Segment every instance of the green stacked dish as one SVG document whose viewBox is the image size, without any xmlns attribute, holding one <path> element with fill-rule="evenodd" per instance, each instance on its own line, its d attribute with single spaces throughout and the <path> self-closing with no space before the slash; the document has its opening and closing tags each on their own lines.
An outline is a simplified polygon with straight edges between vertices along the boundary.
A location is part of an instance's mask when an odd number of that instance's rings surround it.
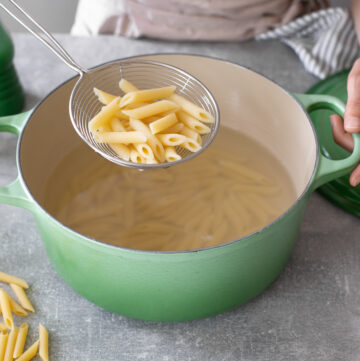
<svg viewBox="0 0 360 361">
<path fill-rule="evenodd" d="M 326 184 L 319 188 L 320 193 L 337 205 L 349 212 L 360 217 L 360 185 L 356 187 L 349 186 L 349 176 L 344 176 Z M 329 118 L 331 112 L 327 110 L 317 110 L 309 113 L 315 126 L 323 154 L 332 159 L 341 159 L 346 157 L 350 154 L 337 145 L 333 140 Z M 329 77 L 321 81 L 307 91 L 311 94 L 326 94 L 335 96 L 345 102 L 347 101 L 347 78 L 350 70 L 345 70 Z"/>
<path fill-rule="evenodd" d="M 0 23 L 0 116 L 15 114 L 21 112 L 24 106 L 24 95 L 12 62 L 14 51 L 13 45 L 10 38 L 3 28 Z"/>
</svg>

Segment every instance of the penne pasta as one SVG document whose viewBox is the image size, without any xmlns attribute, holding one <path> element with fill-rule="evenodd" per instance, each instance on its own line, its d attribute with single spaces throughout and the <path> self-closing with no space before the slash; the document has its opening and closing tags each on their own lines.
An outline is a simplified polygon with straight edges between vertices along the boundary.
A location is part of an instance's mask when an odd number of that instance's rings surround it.
<svg viewBox="0 0 360 361">
<path fill-rule="evenodd" d="M 116 117 L 121 120 L 129 120 L 129 116 L 125 114 L 124 114 L 122 110 L 118 110 L 115 114 Z"/>
<path fill-rule="evenodd" d="M 10 284 L 10 286 L 18 299 L 19 302 L 22 307 L 27 310 L 34 312 L 34 309 L 23 288 L 19 286 L 14 284 Z"/>
<path fill-rule="evenodd" d="M 120 103 L 120 108 L 124 107 L 129 104 L 136 103 L 152 101 L 167 97 L 174 93 L 175 89 L 175 86 L 170 86 L 166 87 L 141 90 L 133 91 L 127 93 L 122 99 Z"/>
<path fill-rule="evenodd" d="M 10 307 L 12 312 L 19 316 L 27 316 L 28 314 L 23 307 L 20 306 L 12 297 L 8 295 L 9 303 L 10 303 Z"/>
<path fill-rule="evenodd" d="M 8 328 L 12 329 L 14 328 L 14 324 L 10 306 L 10 303 L 8 294 L 2 289 L 0 289 L 0 307 L 2 312 L 3 318 L 5 323 Z"/>
<path fill-rule="evenodd" d="M 123 78 L 122 78 L 119 83 L 119 86 L 121 90 L 125 93 L 133 92 L 138 91 L 138 88 L 137 88 L 130 82 Z"/>
<path fill-rule="evenodd" d="M 33 359 L 36 355 L 38 351 L 39 344 L 39 340 L 38 340 L 32 344 L 20 357 L 15 360 L 18 361 L 29 361 Z"/>
<path fill-rule="evenodd" d="M 165 157 L 168 162 L 173 162 L 181 159 L 181 157 L 176 151 L 174 147 L 170 146 L 165 148 Z"/>
<path fill-rule="evenodd" d="M 180 135 L 183 128 L 184 128 L 184 124 L 180 122 L 179 122 L 175 124 L 175 125 L 160 132 L 158 133 L 163 134 L 180 133 Z"/>
<path fill-rule="evenodd" d="M 122 159 L 126 161 L 129 161 L 130 157 L 130 149 L 124 144 L 109 144 L 110 148 Z"/>
<path fill-rule="evenodd" d="M 214 119 L 211 114 L 203 109 L 199 106 L 193 103 L 187 99 L 177 94 L 173 94 L 169 96 L 169 99 L 178 104 L 182 110 L 188 114 L 196 119 L 201 121 L 202 122 L 210 123 L 214 123 Z"/>
<path fill-rule="evenodd" d="M 101 143 L 105 143 L 116 144 L 120 143 L 124 144 L 135 143 L 144 143 L 147 141 L 147 137 L 141 132 L 137 131 L 131 131 L 127 132 L 110 132 L 96 133 L 95 136 L 96 140 Z"/>
<path fill-rule="evenodd" d="M 165 160 L 165 152 L 164 148 L 162 144 L 151 132 L 148 126 L 143 123 L 142 121 L 135 119 L 131 119 L 130 122 L 131 127 L 136 130 L 142 132 L 148 139 L 148 143 L 152 149 L 156 159 L 162 162 Z"/>
<path fill-rule="evenodd" d="M 111 103 L 117 96 L 110 94 L 96 88 L 93 88 L 95 94 L 98 98 L 99 100 L 102 104 L 107 105 Z"/>
<path fill-rule="evenodd" d="M 25 322 L 19 327 L 16 341 L 13 354 L 13 358 L 17 358 L 22 355 L 24 348 L 28 332 L 28 328 L 29 328 L 28 324 Z"/>
<path fill-rule="evenodd" d="M 195 141 L 196 140 L 190 138 L 186 138 L 186 139 L 182 144 L 181 142 L 180 146 L 192 152 L 196 152 L 200 150 L 201 149 L 201 145 Z"/>
<path fill-rule="evenodd" d="M 88 125 L 91 132 L 95 133 L 101 127 L 108 124 L 110 121 L 115 115 L 119 110 L 119 107 L 120 97 L 117 97 L 110 103 L 102 108 L 100 112 L 93 118 L 90 121 Z"/>
<path fill-rule="evenodd" d="M 199 133 L 193 130 L 181 123 L 178 123 L 183 125 L 182 129 L 180 129 L 180 133 L 188 138 L 190 138 L 197 142 L 201 147 L 202 143 L 202 139 Z"/>
<path fill-rule="evenodd" d="M 123 110 L 123 112 L 131 118 L 138 119 L 140 120 L 144 118 L 150 117 L 154 115 L 160 114 L 167 111 L 171 111 L 176 110 L 179 108 L 177 104 L 173 102 L 166 100 L 160 100 L 160 101 L 134 109 L 130 110 Z"/>
<path fill-rule="evenodd" d="M 39 324 L 39 355 L 42 361 L 47 361 L 49 360 L 48 351 L 48 332 L 45 327 L 41 324 Z"/>
<path fill-rule="evenodd" d="M 192 130 L 202 135 L 209 134 L 212 130 L 207 126 L 201 122 L 184 112 L 180 111 L 179 113 L 178 111 L 178 117 L 180 121 L 184 123 L 184 125 L 191 129 Z"/>
<path fill-rule="evenodd" d="M 164 146 L 154 135 L 176 135 L 184 140 L 182 147 L 191 152 L 199 151 L 202 145 L 201 134 L 207 134 L 212 130 L 196 118 L 199 118 L 206 122 L 211 122 L 211 115 L 200 107 L 175 93 L 176 86 L 168 86 L 140 90 L 125 79 L 120 79 L 119 88 L 126 94 L 122 97 L 116 96 L 94 88 L 94 92 L 103 106 L 99 113 L 91 119 L 88 126 L 96 142 L 108 145 L 119 158 L 131 162 L 135 159 L 144 163 L 153 164 L 166 161 Z M 142 132 L 146 137 L 146 141 L 136 137 L 136 133 L 139 129 L 131 125 L 131 119 L 135 121 L 141 121 Z M 166 141 L 166 146 L 174 146 L 175 142 L 169 142 L 170 136 L 160 137 Z M 176 114 L 180 109 L 182 120 L 179 122 Z M 185 143 L 185 138 L 191 139 Z"/>
<path fill-rule="evenodd" d="M 126 130 L 122 122 L 117 118 L 112 118 L 110 122 L 110 126 L 112 131 L 117 132 L 125 132 Z"/>
<path fill-rule="evenodd" d="M 8 328 L 4 323 L 0 323 L 0 332 L 3 331 L 7 330 Z M 0 313 L 1 315 L 1 311 L 0 309 Z"/>
<path fill-rule="evenodd" d="M 14 328 L 10 331 L 9 336 L 7 342 L 4 358 L 4 361 L 13 361 L 13 355 L 17 337 L 18 333 L 18 328 Z"/>
<path fill-rule="evenodd" d="M 133 103 L 128 105 L 121 109 L 124 110 L 131 110 L 141 107 L 151 104 L 150 102 L 143 102 L 139 103 Z"/>
<path fill-rule="evenodd" d="M 138 152 L 143 159 L 150 160 L 155 160 L 154 158 L 154 154 L 151 148 L 148 144 L 142 143 L 140 144 L 134 144 L 134 147 Z"/>
<path fill-rule="evenodd" d="M 29 287 L 26 281 L 20 278 L 7 274 L 3 272 L 0 272 L 0 282 L 11 284 L 11 283 L 19 285 L 21 287 L 26 289 L 29 288 Z"/>
<path fill-rule="evenodd" d="M 8 332 L 5 330 L 1 330 L 0 333 L 0 361 L 3 361 L 4 359 L 6 349 L 8 340 Z"/>
<path fill-rule="evenodd" d="M 152 133 L 152 134 L 156 134 L 175 125 L 178 121 L 176 116 L 174 112 L 170 114 L 165 116 L 154 121 L 149 124 L 149 127 Z"/>
<path fill-rule="evenodd" d="M 135 148 L 131 148 L 130 151 L 130 160 L 134 163 L 146 163 L 146 161 L 145 160 Z"/>
<path fill-rule="evenodd" d="M 179 145 L 187 141 L 188 138 L 182 135 L 173 133 L 175 134 L 159 134 L 156 136 L 159 141 L 165 146 L 174 146 Z"/>
</svg>

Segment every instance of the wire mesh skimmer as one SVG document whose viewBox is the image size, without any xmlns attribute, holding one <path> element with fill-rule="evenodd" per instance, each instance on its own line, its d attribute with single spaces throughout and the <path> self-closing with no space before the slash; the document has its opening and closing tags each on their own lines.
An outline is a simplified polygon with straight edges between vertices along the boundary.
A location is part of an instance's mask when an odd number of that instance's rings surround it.
<svg viewBox="0 0 360 361">
<path fill-rule="evenodd" d="M 64 48 L 60 44 L 44 27 L 39 24 L 21 7 L 13 0 L 4 0 L 12 4 L 13 10 L 0 1 L 0 6 L 10 15 L 52 51 L 65 63 L 71 68 L 79 73 L 79 78 L 72 91 L 69 104 L 69 111 L 72 123 L 79 136 L 95 151 L 108 160 L 123 166 L 141 169 L 168 167 L 189 160 L 198 155 L 208 147 L 213 140 L 219 128 L 219 111 L 215 99 L 207 88 L 197 79 L 183 70 L 170 65 L 152 61 L 117 60 L 91 69 L 86 69 L 77 64 Z M 88 123 L 100 110 L 102 106 L 93 91 L 94 87 L 110 93 L 120 93 L 118 84 L 121 77 L 133 83 L 138 89 L 144 89 L 174 85 L 177 89 L 176 92 L 200 106 L 214 117 L 214 123 L 207 124 L 211 129 L 210 133 L 202 136 L 202 146 L 200 150 L 194 153 L 182 148 L 176 149 L 183 159 L 169 163 L 141 164 L 123 160 L 106 144 L 97 142 L 89 130 Z"/>
</svg>

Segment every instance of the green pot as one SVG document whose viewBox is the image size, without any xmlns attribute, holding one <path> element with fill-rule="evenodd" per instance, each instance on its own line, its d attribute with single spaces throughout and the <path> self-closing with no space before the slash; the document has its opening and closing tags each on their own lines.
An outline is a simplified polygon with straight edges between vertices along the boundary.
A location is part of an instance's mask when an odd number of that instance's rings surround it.
<svg viewBox="0 0 360 361">
<path fill-rule="evenodd" d="M 11 184 L 0 188 L 0 202 L 26 208 L 33 213 L 49 257 L 56 270 L 69 285 L 80 294 L 103 308 L 137 319 L 157 321 L 180 321 L 196 319 L 214 315 L 242 304 L 260 293 L 276 279 L 289 260 L 300 226 L 308 198 L 312 191 L 322 184 L 350 172 L 360 160 L 360 134 L 354 135 L 355 149 L 352 155 L 342 160 L 330 160 L 321 155 L 314 128 L 306 111 L 325 107 L 343 115 L 344 103 L 330 96 L 290 94 L 268 79 L 243 67 L 225 61 L 197 56 L 169 54 L 141 57 L 180 67 L 192 74 L 205 84 L 216 98 L 221 114 L 221 123 L 254 137 L 272 152 L 283 164 L 293 181 L 297 196 L 290 208 L 269 225 L 246 237 L 211 248 L 177 252 L 158 252 L 127 249 L 102 243 L 98 240 L 91 239 L 68 228 L 55 219 L 46 208 L 44 188 L 49 175 L 61 159 L 73 149 L 83 144 L 72 128 L 68 112 L 69 96 L 77 78 L 70 79 L 52 92 L 33 110 L 19 115 L 0 119 L 0 130 L 19 134 L 17 153 L 18 178 Z M 94 156 L 94 152 L 88 150 L 89 157 Z M 220 79 L 213 74 L 222 74 Z"/>
</svg>

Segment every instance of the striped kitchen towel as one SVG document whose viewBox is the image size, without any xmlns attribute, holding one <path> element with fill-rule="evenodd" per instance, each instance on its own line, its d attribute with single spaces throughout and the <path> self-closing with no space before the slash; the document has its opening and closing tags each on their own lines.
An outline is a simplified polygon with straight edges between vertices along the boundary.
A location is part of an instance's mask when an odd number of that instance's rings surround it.
<svg viewBox="0 0 360 361">
<path fill-rule="evenodd" d="M 322 79 L 329 75 L 341 70 L 351 67 L 353 63 L 360 55 L 360 48 L 351 16 L 349 10 L 342 8 L 330 8 L 308 14 L 278 28 L 261 34 L 255 38 L 259 40 L 278 39 L 292 48 L 298 56 L 304 65 L 307 71 Z"/>
</svg>

